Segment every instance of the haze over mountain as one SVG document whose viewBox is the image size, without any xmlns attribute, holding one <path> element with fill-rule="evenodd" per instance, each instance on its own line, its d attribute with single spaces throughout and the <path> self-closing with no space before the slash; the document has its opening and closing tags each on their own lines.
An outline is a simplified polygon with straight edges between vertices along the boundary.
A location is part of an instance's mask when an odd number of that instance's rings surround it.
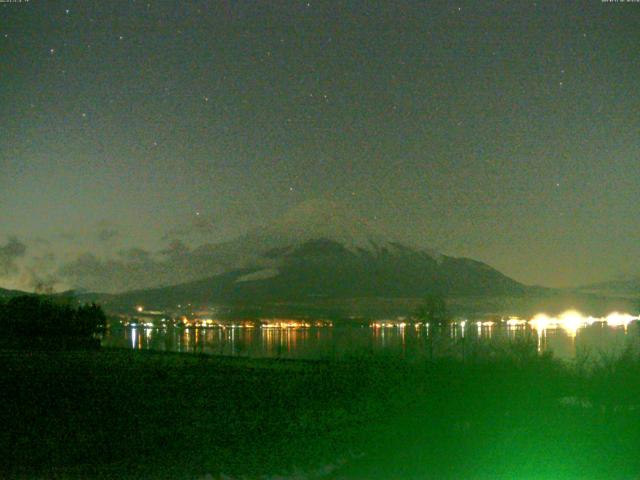
<svg viewBox="0 0 640 480">
<path fill-rule="evenodd" d="M 139 303 L 157 306 L 169 306 L 190 302 L 201 304 L 281 302 L 307 302 L 361 298 L 420 298 L 429 293 L 448 295 L 502 295 L 523 293 L 527 288 L 485 264 L 470 259 L 445 256 L 424 247 L 410 246 L 388 239 L 365 221 L 343 206 L 333 203 L 314 201 L 299 205 L 271 224 L 254 230 L 235 240 L 219 244 L 203 245 L 189 254 L 191 258 L 206 259 L 205 264 L 213 266 L 209 274 L 189 282 L 126 293 L 117 296 L 117 303 L 130 306 Z M 203 271 L 197 268 L 193 276 Z"/>
</svg>

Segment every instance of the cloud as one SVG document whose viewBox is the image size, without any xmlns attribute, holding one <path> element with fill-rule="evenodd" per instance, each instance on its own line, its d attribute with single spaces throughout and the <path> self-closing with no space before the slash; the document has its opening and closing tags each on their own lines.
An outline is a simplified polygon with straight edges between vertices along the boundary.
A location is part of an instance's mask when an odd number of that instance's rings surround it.
<svg viewBox="0 0 640 480">
<path fill-rule="evenodd" d="M 55 272 L 56 266 L 56 257 L 52 252 L 47 252 L 43 254 L 31 257 L 23 269 L 20 279 L 20 285 L 28 290 L 32 290 L 38 293 L 53 293 L 58 285 L 62 283 L 62 281 Z"/>
<path fill-rule="evenodd" d="M 11 236 L 4 245 L 0 245 L 0 276 L 3 277 L 10 276 L 18 273 L 19 269 L 17 261 L 23 257 L 24 257 L 27 250 L 26 245 L 15 237 Z"/>
<path fill-rule="evenodd" d="M 141 249 L 132 249 L 120 252 L 113 258 L 103 259 L 92 253 L 85 253 L 60 268 L 58 273 L 70 283 L 78 287 L 96 291 L 115 291 L 121 289 L 125 290 L 147 286 L 154 277 L 158 278 L 158 267 L 152 259 L 149 253 Z"/>
<path fill-rule="evenodd" d="M 186 256 L 191 252 L 190 248 L 180 240 L 175 240 L 170 243 L 168 247 L 160 252 L 160 253 L 168 258 L 173 260 L 177 260 Z"/>
<path fill-rule="evenodd" d="M 106 243 L 112 241 L 116 239 L 121 235 L 119 231 L 115 228 L 106 227 L 100 229 L 97 233 L 97 237 L 100 242 Z"/>
<path fill-rule="evenodd" d="M 219 226 L 215 220 L 203 216 L 199 216 L 181 225 L 170 229 L 164 234 L 163 239 L 168 240 L 184 238 L 185 239 L 195 239 L 210 238 L 216 231 Z"/>
<path fill-rule="evenodd" d="M 57 268 L 55 255 L 49 249 L 49 242 L 38 238 L 29 241 L 28 245 L 15 237 L 10 237 L 4 245 L 0 245 L 0 277 L 6 287 L 42 293 L 52 293 L 57 286 L 64 282 L 55 274 Z"/>
<path fill-rule="evenodd" d="M 147 265 L 153 262 L 151 257 L 151 253 L 141 248 L 134 247 L 129 249 L 119 251 L 117 255 L 121 259 L 126 262 L 142 266 Z"/>
<path fill-rule="evenodd" d="M 176 284 L 213 275 L 221 270 L 214 258 L 191 249 L 181 241 L 174 241 L 164 249 L 154 253 L 139 247 L 121 250 L 111 257 L 101 257 L 93 253 L 85 253 L 61 266 L 57 272 L 67 284 L 80 288 L 103 292 L 115 292 L 143 288 Z"/>
<path fill-rule="evenodd" d="M 102 220 L 94 223 L 77 228 L 71 231 L 66 231 L 58 234 L 56 239 L 60 240 L 77 248 L 80 245 L 96 245 L 96 242 L 105 246 L 112 246 L 119 241 L 123 239 L 123 231 L 121 227 L 109 221 Z"/>
</svg>

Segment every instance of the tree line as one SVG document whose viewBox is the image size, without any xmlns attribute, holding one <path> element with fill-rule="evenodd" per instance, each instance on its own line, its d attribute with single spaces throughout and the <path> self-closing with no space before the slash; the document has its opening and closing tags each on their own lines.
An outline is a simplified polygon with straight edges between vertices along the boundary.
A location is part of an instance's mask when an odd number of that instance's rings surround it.
<svg viewBox="0 0 640 480">
<path fill-rule="evenodd" d="M 95 304 L 80 304 L 72 298 L 66 297 L 56 297 L 40 295 L 23 295 L 4 300 L 0 297 L 0 338 L 22 340 L 52 340 L 64 338 L 69 338 L 91 340 L 105 331 L 107 320 L 106 315 L 100 306 Z"/>
</svg>

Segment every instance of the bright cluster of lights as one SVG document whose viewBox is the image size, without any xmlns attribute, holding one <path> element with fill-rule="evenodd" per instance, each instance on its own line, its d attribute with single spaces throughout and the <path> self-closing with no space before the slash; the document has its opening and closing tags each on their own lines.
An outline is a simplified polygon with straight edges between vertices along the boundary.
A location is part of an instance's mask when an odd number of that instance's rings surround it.
<svg viewBox="0 0 640 480">
<path fill-rule="evenodd" d="M 479 332 L 485 328 L 489 330 L 498 325 L 505 325 L 510 328 L 524 327 L 529 326 L 540 334 L 547 330 L 560 329 L 565 330 L 569 335 L 574 336 L 580 328 L 589 326 L 595 323 L 605 324 L 614 327 L 622 326 L 626 329 L 632 321 L 640 320 L 640 316 L 634 316 L 627 313 L 612 312 L 605 317 L 586 316 L 575 310 L 568 310 L 557 316 L 550 316 L 543 313 L 539 313 L 529 320 L 524 319 L 514 316 L 500 320 L 480 320 L 472 322 L 477 327 Z M 403 322 L 381 320 L 370 323 L 370 326 L 375 329 L 384 328 L 404 328 L 407 324 Z M 468 320 L 460 320 L 452 323 L 452 327 L 460 326 L 463 332 Z M 418 330 L 423 324 L 418 322 L 413 325 Z"/>
<path fill-rule="evenodd" d="M 509 317 L 505 322 L 507 326 L 512 327 L 525 326 L 527 323 L 527 321 L 519 318 L 517 317 Z"/>
<path fill-rule="evenodd" d="M 407 324 L 405 322 L 381 321 L 377 321 L 370 324 L 370 327 L 375 328 L 405 328 Z M 421 323 L 416 323 L 415 326 L 419 328 L 420 324 Z"/>
<path fill-rule="evenodd" d="M 333 322 L 328 320 L 313 320 L 280 319 L 274 318 L 276 319 L 262 319 L 260 322 L 260 327 L 267 329 L 281 329 L 304 328 L 308 328 L 315 327 L 320 328 L 329 327 L 333 327 Z"/>
<path fill-rule="evenodd" d="M 224 323 L 220 321 L 216 320 L 208 319 L 196 319 L 192 320 L 183 320 L 182 322 L 184 327 L 193 328 L 219 328 L 223 330 L 228 328 L 232 329 L 243 328 L 254 328 L 255 325 L 251 322 L 231 323 Z"/>
<path fill-rule="evenodd" d="M 635 317 L 629 314 L 622 314 L 617 312 L 613 312 L 606 317 L 605 322 L 610 326 L 622 326 L 626 327 L 630 322 L 636 320 L 640 320 L 640 316 Z"/>
<path fill-rule="evenodd" d="M 533 317 L 528 323 L 535 330 L 540 333 L 550 329 L 561 328 L 571 335 L 575 335 L 579 328 L 589 326 L 595 323 L 605 324 L 615 327 L 621 326 L 626 329 L 631 321 L 640 320 L 640 317 L 624 313 L 614 312 L 605 317 L 598 317 L 586 316 L 575 310 L 568 310 L 556 317 L 552 317 L 542 313 Z"/>
<path fill-rule="evenodd" d="M 312 326 L 310 322 L 287 320 L 282 321 L 269 321 L 271 322 L 261 324 L 261 328 L 268 329 L 278 329 L 301 328 L 308 328 Z"/>
</svg>

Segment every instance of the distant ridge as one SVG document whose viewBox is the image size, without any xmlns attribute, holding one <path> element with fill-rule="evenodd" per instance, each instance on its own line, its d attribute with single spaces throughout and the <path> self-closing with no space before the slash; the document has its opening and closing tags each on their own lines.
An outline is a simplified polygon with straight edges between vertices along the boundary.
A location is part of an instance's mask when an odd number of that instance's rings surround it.
<svg viewBox="0 0 640 480">
<path fill-rule="evenodd" d="M 619 295 L 636 297 L 640 298 L 640 277 L 629 277 L 627 278 L 623 278 L 586 285 L 578 288 L 579 291 L 605 294 L 612 295 Z"/>
<path fill-rule="evenodd" d="M 32 295 L 32 293 L 30 293 L 18 290 L 15 290 L 0 288 L 0 298 L 5 297 L 3 298 L 7 298 L 14 297 L 24 295 Z"/>
</svg>

